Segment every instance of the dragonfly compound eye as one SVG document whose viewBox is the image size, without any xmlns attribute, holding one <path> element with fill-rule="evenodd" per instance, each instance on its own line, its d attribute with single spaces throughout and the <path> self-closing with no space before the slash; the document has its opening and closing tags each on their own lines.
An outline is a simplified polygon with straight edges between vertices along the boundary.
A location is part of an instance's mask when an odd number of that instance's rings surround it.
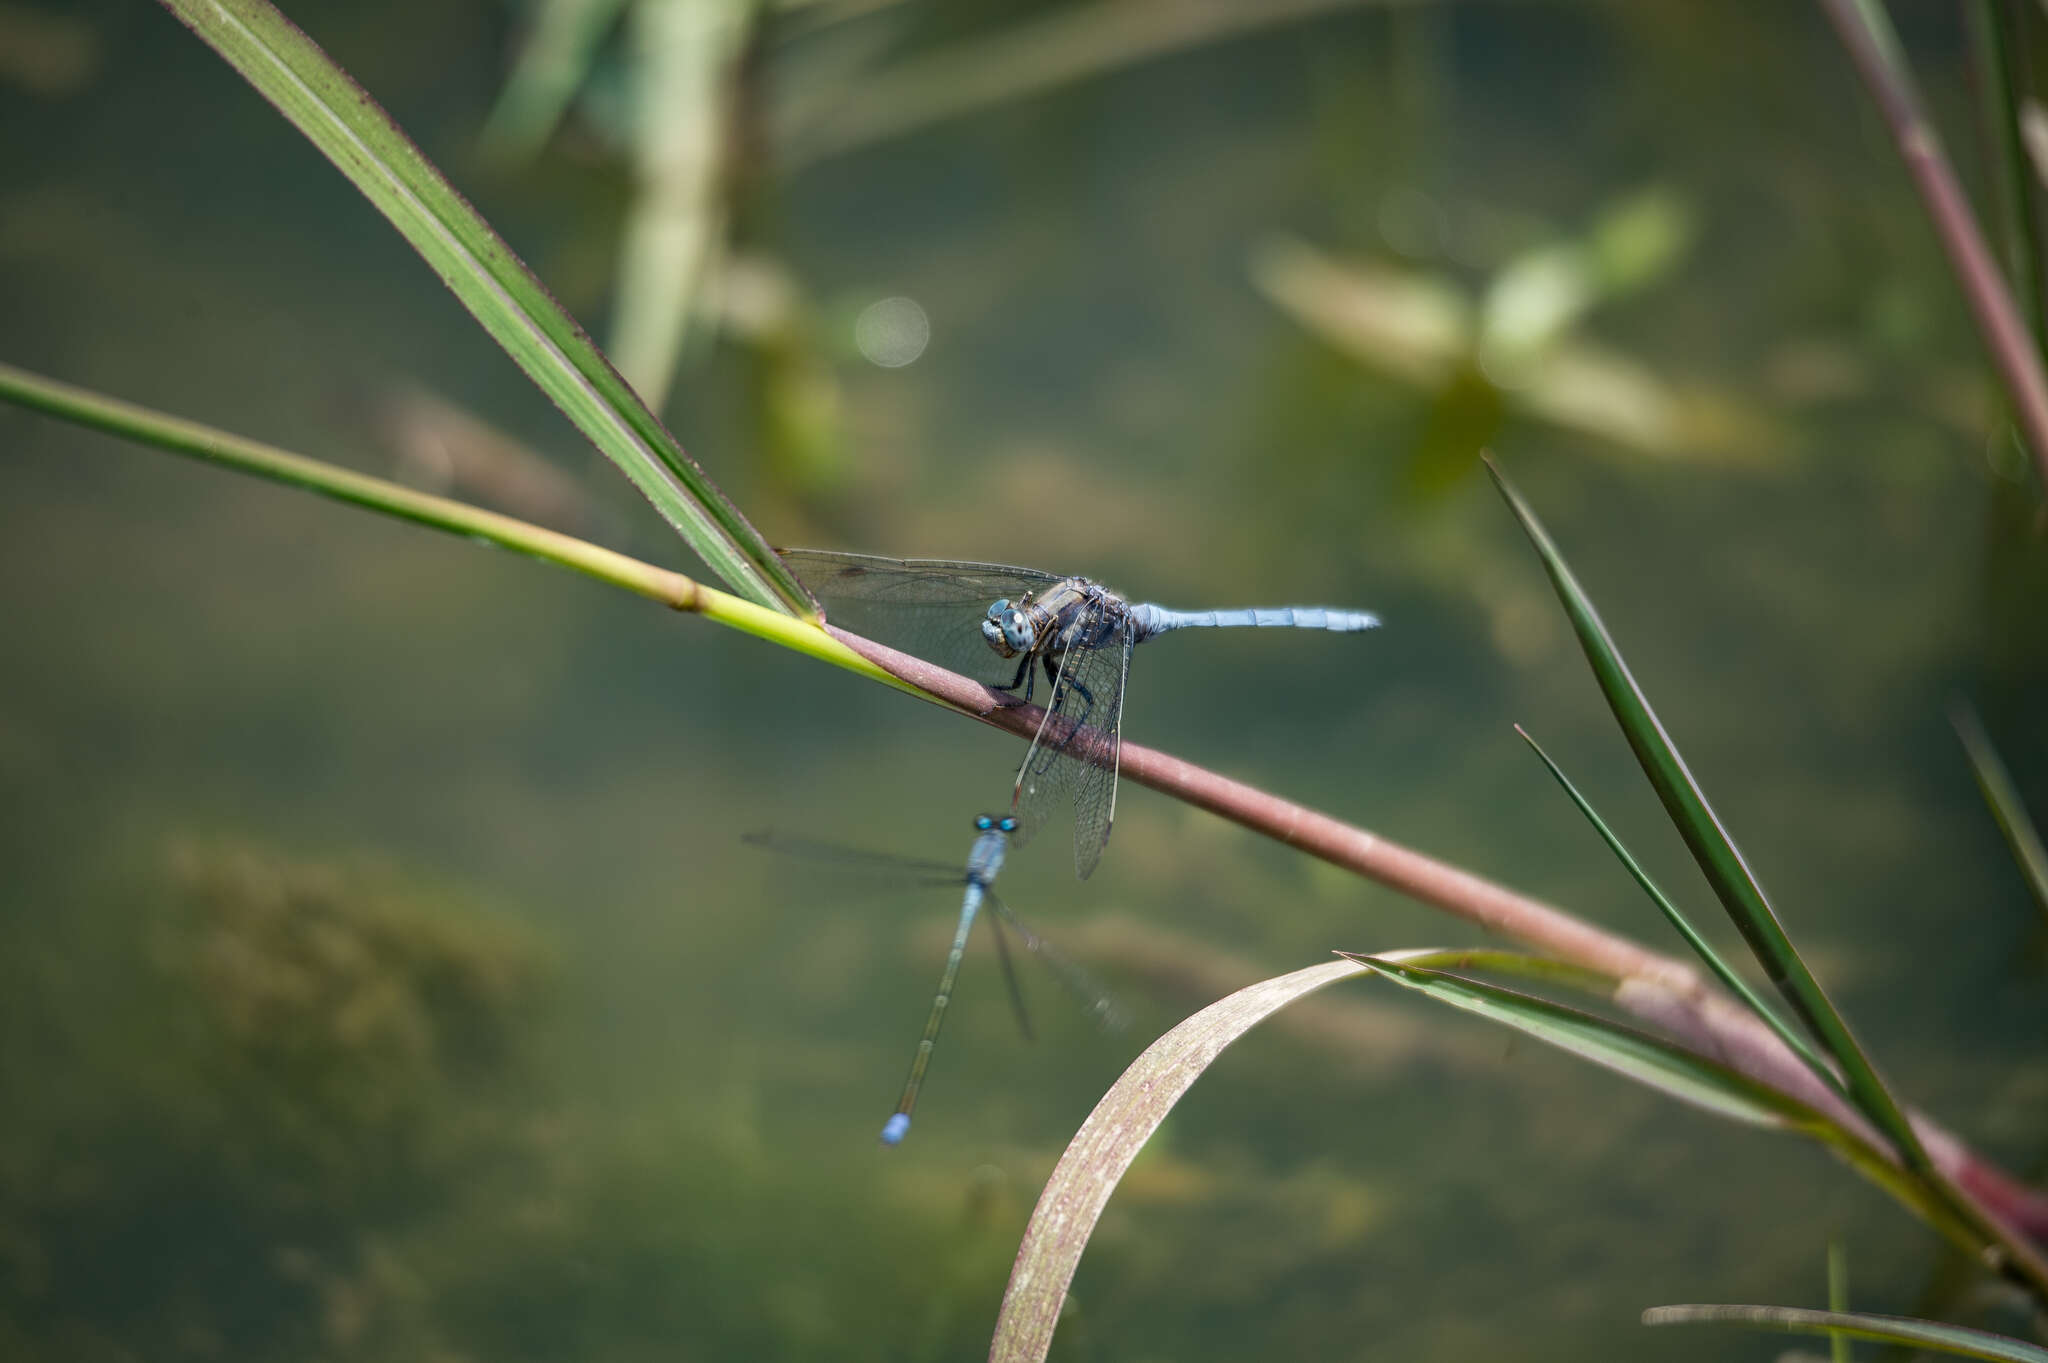
<svg viewBox="0 0 2048 1363">
<path fill-rule="evenodd" d="M 974 821 L 974 826 L 979 831 L 988 831 L 994 826 L 994 822 L 988 815 L 978 815 Z"/>
<path fill-rule="evenodd" d="M 1001 600 L 990 606 L 981 624 L 981 633 L 988 644 L 1000 657 L 1009 658 L 1030 650 L 1035 635 L 1027 616 L 1013 607 L 1009 600 Z"/>
<path fill-rule="evenodd" d="M 997 828 L 1006 833 L 1014 833 L 1018 827 L 1018 820 L 1014 817 L 1005 817 L 998 822 Z"/>
</svg>

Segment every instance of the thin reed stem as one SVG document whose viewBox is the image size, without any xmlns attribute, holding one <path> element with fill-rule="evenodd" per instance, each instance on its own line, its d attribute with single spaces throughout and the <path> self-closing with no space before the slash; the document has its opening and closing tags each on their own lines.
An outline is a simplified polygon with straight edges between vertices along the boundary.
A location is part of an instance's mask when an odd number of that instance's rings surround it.
<svg viewBox="0 0 2048 1363">
<path fill-rule="evenodd" d="M 2048 491 L 2048 375 L 2044 375 L 2042 359 L 1974 216 L 1968 200 L 1921 101 L 1881 0 L 1819 0 L 1890 130 L 1924 203 L 2012 405 L 2014 418 L 2033 457 L 2044 493 Z"/>
<path fill-rule="evenodd" d="M 1569 963 L 1624 981 L 1615 1002 L 1633 1015 L 1676 1034 L 1702 1052 L 1749 1076 L 1790 1094 L 1885 1148 L 1863 1117 L 1827 1086 L 1750 1010 L 1707 983 L 1690 964 L 1585 922 L 1553 906 L 1350 824 L 1126 739 L 1120 746 L 1120 771 L 1125 777 L 1400 892 L 1458 918 Z M 1955 1184 L 1976 1212 L 2031 1239 L 2048 1238 L 2048 1197 L 2007 1176 L 1920 1113 L 1907 1114 L 1935 1169 Z M 834 636 L 888 671 L 950 706 L 1028 741 L 1036 731 L 1044 711 L 980 683 L 827 624 Z"/>
<path fill-rule="evenodd" d="M 1624 981 L 1615 1002 L 1724 1063 L 1862 1130 L 1865 1124 L 1747 1009 L 1705 982 L 1692 966 L 1479 876 L 1329 816 L 1153 749 L 1125 741 L 1119 770 L 1134 781 L 1569 963 Z M 1037 731 L 1044 711 L 956 673 L 845 631 L 796 619 L 705 586 L 679 574 L 541 527 L 328 464 L 0 364 L 0 398 L 59 418 L 425 526 L 515 550 L 798 651 L 998 727 L 1028 742 Z M 1936 1166 L 1965 1189 L 1981 1211 L 2036 1238 L 2048 1236 L 2048 1197 L 2017 1182 L 1922 1116 L 1912 1118 Z"/>
<path fill-rule="evenodd" d="M 903 690 L 909 688 L 835 641 L 813 622 L 771 610 L 665 569 L 560 532 L 350 470 L 0 363 L 0 399 L 95 429 L 438 530 L 501 547 L 575 571 L 678 610 L 695 613 Z"/>
</svg>

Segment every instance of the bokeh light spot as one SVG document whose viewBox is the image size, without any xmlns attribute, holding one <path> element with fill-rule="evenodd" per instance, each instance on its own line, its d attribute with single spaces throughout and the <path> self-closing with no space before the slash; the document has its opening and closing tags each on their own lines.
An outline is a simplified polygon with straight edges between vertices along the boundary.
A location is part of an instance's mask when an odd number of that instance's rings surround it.
<svg viewBox="0 0 2048 1363">
<path fill-rule="evenodd" d="M 873 302 L 859 314 L 854 327 L 855 344 L 864 357 L 876 365 L 888 368 L 903 367 L 919 359 L 930 339 L 930 323 L 924 308 L 908 297 L 890 297 Z"/>
</svg>

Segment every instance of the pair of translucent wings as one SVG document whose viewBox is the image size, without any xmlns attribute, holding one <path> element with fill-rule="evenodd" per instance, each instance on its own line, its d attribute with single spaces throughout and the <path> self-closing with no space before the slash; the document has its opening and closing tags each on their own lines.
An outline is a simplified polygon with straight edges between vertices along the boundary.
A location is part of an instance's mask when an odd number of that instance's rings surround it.
<svg viewBox="0 0 2048 1363">
<path fill-rule="evenodd" d="M 757 831 L 743 835 L 743 842 L 778 856 L 827 865 L 844 881 L 863 888 L 903 886 L 962 889 L 967 881 L 964 866 L 853 847 L 829 841 L 771 831 Z M 1059 983 L 1105 1030 L 1120 1030 L 1125 1024 L 1124 1011 L 1088 971 L 1019 919 L 991 889 L 984 889 L 984 903 L 989 910 L 1002 973 L 1019 1029 L 1028 1041 L 1035 1036 L 1003 929 L 1006 924 L 1032 955 L 1040 960 Z"/>
<path fill-rule="evenodd" d="M 986 645 L 979 624 L 994 601 L 1020 599 L 1066 580 L 1059 576 L 1022 567 L 965 561 L 889 559 L 839 551 L 781 550 L 783 560 L 824 605 L 831 622 L 995 686 L 1006 687 L 1019 678 L 1018 660 L 1001 658 Z M 1075 818 L 1076 874 L 1085 879 L 1096 867 L 1113 825 L 1122 712 L 1133 634 L 1127 623 L 1097 647 L 1033 656 L 1022 679 L 1033 698 L 1046 705 L 1046 717 L 1016 776 L 1012 800 L 1022 824 L 1014 842 L 1022 846 L 1045 822 L 1064 797 L 1071 796 Z"/>
</svg>

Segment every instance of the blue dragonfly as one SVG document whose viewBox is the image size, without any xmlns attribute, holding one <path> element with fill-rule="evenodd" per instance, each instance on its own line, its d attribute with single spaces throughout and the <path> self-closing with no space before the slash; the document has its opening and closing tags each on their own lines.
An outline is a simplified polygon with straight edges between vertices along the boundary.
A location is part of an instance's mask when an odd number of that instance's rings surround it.
<svg viewBox="0 0 2048 1363">
<path fill-rule="evenodd" d="M 881 1143 L 894 1147 L 905 1138 L 956 984 L 974 922 L 984 908 L 989 911 L 1006 986 L 1020 1029 L 1028 1040 L 1033 1032 L 1002 927 L 1006 923 L 1031 952 L 1047 963 L 1071 993 L 1082 999 L 1098 1022 L 1111 1028 L 1121 1024 L 1115 1004 L 1075 965 L 1015 917 L 990 888 L 1002 868 L 1019 821 L 1012 815 L 980 814 L 974 820 L 976 835 L 964 867 L 845 847 L 827 842 L 763 833 L 746 833 L 744 841 L 773 851 L 834 863 L 853 872 L 931 886 L 964 886 L 958 926 L 899 1103 L 879 1134 Z"/>
<path fill-rule="evenodd" d="M 1011 809 L 1022 819 L 1014 841 L 1020 846 L 1042 825 L 1061 795 L 1071 793 L 1075 814 L 1076 875 L 1086 879 L 1098 863 L 1114 822 L 1121 724 L 1130 657 L 1137 644 L 1189 628 L 1279 627 L 1353 634 L 1380 624 L 1372 613 L 1314 607 L 1181 611 L 1130 600 L 1087 578 L 990 563 L 895 559 L 832 551 L 780 550 L 785 563 L 843 625 L 890 642 L 901 640 L 908 650 L 1031 702 L 1041 673 L 1048 686 L 1045 714 L 1015 777 Z M 979 630 L 969 625 L 973 612 L 980 611 Z"/>
</svg>

